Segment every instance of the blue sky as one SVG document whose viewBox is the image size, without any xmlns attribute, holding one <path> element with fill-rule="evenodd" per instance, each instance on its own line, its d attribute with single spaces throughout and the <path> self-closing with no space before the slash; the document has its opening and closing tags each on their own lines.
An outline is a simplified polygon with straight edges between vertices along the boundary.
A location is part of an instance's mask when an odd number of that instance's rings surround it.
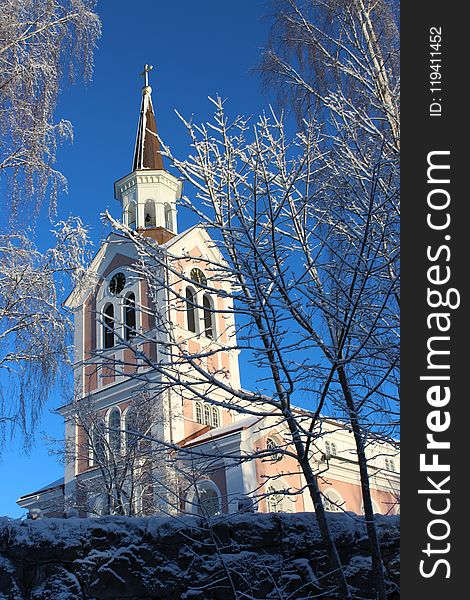
<svg viewBox="0 0 470 600">
<path fill-rule="evenodd" d="M 213 108 L 207 98 L 218 93 L 228 101 L 229 110 L 234 114 L 256 115 L 269 105 L 269 98 L 262 94 L 258 75 L 249 73 L 266 42 L 269 23 L 264 17 L 269 11 L 268 3 L 257 0 L 240 0 L 236 2 L 194 1 L 163 2 L 147 0 L 101 0 L 98 4 L 98 12 L 102 20 L 103 34 L 95 54 L 95 71 L 92 83 L 85 87 L 81 84 L 63 88 L 56 116 L 71 120 L 74 126 L 74 143 L 59 148 L 58 167 L 68 178 L 69 192 L 59 198 L 59 218 L 77 214 L 90 228 L 95 250 L 107 232 L 99 216 L 106 208 L 118 217 L 118 204 L 113 198 L 113 183 L 131 170 L 132 155 L 140 103 L 142 79 L 138 76 L 146 62 L 155 66 L 151 74 L 152 95 L 160 134 L 176 153 L 185 153 L 186 137 L 174 110 L 187 117 L 193 114 L 197 122 L 210 118 Z M 62 403 L 62 398 L 56 394 L 50 401 L 39 429 L 36 444 L 29 455 L 20 454 L 15 440 L 6 450 L 0 463 L 0 515 L 20 516 L 24 513 L 14 504 L 19 495 L 35 490 L 61 476 L 64 468 L 49 452 L 41 431 L 53 438 L 62 437 L 62 420 L 49 412 Z M 45 216 L 39 226 L 39 243 L 43 245 L 49 224 Z M 183 218 L 180 229 L 190 224 Z"/>
</svg>

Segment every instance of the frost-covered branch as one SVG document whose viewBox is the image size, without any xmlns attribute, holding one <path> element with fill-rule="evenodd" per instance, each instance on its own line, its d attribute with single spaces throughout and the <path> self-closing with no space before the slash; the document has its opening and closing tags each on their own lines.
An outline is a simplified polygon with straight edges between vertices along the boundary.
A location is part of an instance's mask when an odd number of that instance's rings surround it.
<svg viewBox="0 0 470 600">
<path fill-rule="evenodd" d="M 56 242 L 55 246 L 46 252 L 39 252 L 28 235 L 22 233 L 0 235 L 0 395 L 1 401 L 0 424 L 16 422 L 25 437 L 24 442 L 28 444 L 45 401 L 52 387 L 64 375 L 63 367 L 69 364 L 71 323 L 69 317 L 61 308 L 60 299 L 70 278 L 78 284 L 84 270 L 88 240 L 86 231 L 79 219 L 71 219 L 57 223 L 53 231 Z"/>
</svg>

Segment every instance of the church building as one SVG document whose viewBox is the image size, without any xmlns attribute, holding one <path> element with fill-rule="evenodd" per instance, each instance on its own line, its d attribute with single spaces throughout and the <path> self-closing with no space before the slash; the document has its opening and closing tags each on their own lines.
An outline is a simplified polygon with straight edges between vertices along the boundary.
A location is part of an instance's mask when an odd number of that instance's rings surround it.
<svg viewBox="0 0 470 600">
<path fill-rule="evenodd" d="M 292 454 L 286 426 L 270 407 L 250 409 L 249 392 L 242 390 L 235 318 L 233 307 L 228 265 L 205 227 L 199 224 L 179 232 L 178 209 L 183 183 L 166 169 L 160 145 L 146 68 L 131 172 L 114 183 L 114 194 L 121 207 L 123 228 L 112 231 L 92 260 L 86 282 L 76 286 L 64 304 L 74 314 L 74 400 L 59 409 L 65 424 L 65 478 L 19 497 L 18 504 L 25 509 L 40 509 L 44 515 L 57 516 L 75 510 L 80 516 L 174 514 L 227 514 L 241 510 L 302 512 L 314 510 L 303 476 Z M 310 451 L 327 510 L 363 513 L 359 471 L 353 435 L 346 423 L 321 416 L 315 429 L 318 433 Z M 396 514 L 399 510 L 399 444 L 376 437 L 369 444 L 371 487 L 375 513 Z M 299 418 L 309 419 L 309 412 L 298 408 Z"/>
</svg>

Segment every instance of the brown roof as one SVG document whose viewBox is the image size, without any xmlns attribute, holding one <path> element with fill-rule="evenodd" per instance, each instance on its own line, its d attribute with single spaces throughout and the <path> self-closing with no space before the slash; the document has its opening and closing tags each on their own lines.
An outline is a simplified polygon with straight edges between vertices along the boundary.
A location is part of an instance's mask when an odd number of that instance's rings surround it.
<svg viewBox="0 0 470 600">
<path fill-rule="evenodd" d="M 160 143 L 158 138 L 155 117 L 151 97 L 151 87 L 145 86 L 142 92 L 142 100 L 135 146 L 132 171 L 148 169 L 159 170 L 164 170 L 163 159 L 161 153 Z"/>
</svg>

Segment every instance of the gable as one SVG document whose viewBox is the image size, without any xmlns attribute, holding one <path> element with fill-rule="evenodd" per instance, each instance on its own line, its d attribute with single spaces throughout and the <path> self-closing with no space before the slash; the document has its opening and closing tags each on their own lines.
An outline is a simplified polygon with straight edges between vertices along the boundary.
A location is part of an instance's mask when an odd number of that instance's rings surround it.
<svg viewBox="0 0 470 600">
<path fill-rule="evenodd" d="M 173 256 L 181 256 L 188 255 L 198 257 L 204 257 L 213 262 L 220 264 L 224 266 L 228 266 L 227 262 L 218 248 L 216 244 L 207 231 L 206 228 L 200 225 L 196 225 L 177 236 L 168 242 L 165 246 Z"/>
<path fill-rule="evenodd" d="M 66 307 L 73 310 L 79 308 L 92 293 L 96 293 L 101 282 L 105 278 L 114 270 L 120 266 L 129 266 L 136 262 L 138 257 L 134 243 L 121 235 L 111 233 L 107 238 L 92 260 L 88 268 L 92 283 L 85 287 L 79 285 L 75 287 L 66 299 L 63 304 Z"/>
</svg>

